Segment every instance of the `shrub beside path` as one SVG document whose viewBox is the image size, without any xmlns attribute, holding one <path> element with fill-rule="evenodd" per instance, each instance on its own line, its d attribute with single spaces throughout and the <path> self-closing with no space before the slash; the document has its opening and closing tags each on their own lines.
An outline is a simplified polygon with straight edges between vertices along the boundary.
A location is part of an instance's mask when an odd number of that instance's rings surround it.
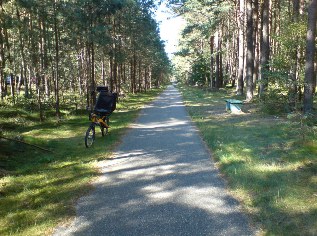
<svg viewBox="0 0 317 236">
<path fill-rule="evenodd" d="M 100 164 L 102 175 L 95 183 L 95 190 L 90 194 L 80 199 L 77 204 L 77 216 L 69 226 L 56 228 L 55 235 L 173 235 L 255 235 L 256 231 L 250 224 L 248 218 L 241 210 L 238 202 L 227 193 L 225 184 L 214 165 L 209 152 L 205 146 L 187 113 L 180 94 L 174 86 L 170 86 L 153 102 L 144 108 L 135 123 L 117 148 L 113 159 L 105 161 Z"/>
</svg>

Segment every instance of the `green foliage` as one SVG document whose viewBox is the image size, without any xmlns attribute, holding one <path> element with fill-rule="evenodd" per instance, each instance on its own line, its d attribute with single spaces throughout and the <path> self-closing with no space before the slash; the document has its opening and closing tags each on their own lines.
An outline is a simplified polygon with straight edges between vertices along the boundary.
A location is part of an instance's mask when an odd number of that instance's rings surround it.
<svg viewBox="0 0 317 236">
<path fill-rule="evenodd" d="M 288 75 L 291 73 L 291 69 L 295 62 L 298 56 L 298 53 L 302 55 L 304 54 L 305 46 L 305 40 L 307 29 L 306 23 L 303 21 L 299 21 L 301 22 L 293 23 L 291 22 L 285 23 L 281 29 L 280 35 L 273 36 L 280 48 L 272 56 L 270 66 L 274 68 L 278 72 Z M 301 57 L 299 68 L 304 68 L 304 59 L 305 58 Z M 283 81 L 278 85 L 283 86 L 287 86 L 287 82 Z M 303 76 L 303 71 L 298 72 Z"/>
<path fill-rule="evenodd" d="M 280 34 L 273 37 L 280 49 L 274 51 L 273 55 L 271 57 L 270 64 L 271 72 L 266 72 L 265 76 L 269 79 L 269 92 L 262 101 L 262 105 L 268 108 L 273 105 L 272 102 L 276 101 L 277 107 L 273 106 L 273 112 L 280 112 L 284 111 L 289 112 L 295 109 L 300 109 L 301 104 L 299 92 L 304 86 L 304 70 L 305 66 L 304 57 L 298 55 L 304 55 L 305 47 L 305 40 L 307 28 L 304 20 L 302 20 L 297 22 L 287 21 L 282 25 Z M 297 80 L 293 79 L 297 76 Z M 292 104 L 292 100 L 296 103 Z"/>
<path fill-rule="evenodd" d="M 305 42 L 307 30 L 306 22 L 302 19 L 301 21 L 297 22 L 283 22 L 286 23 L 282 25 L 281 31 L 279 35 L 273 35 L 273 39 L 276 40 L 280 48 L 272 57 L 277 61 L 277 65 L 279 65 L 278 69 L 281 67 L 286 69 L 291 67 L 297 57 L 297 50 L 300 50 L 302 54 L 304 52 L 306 43 Z M 284 67 L 281 66 L 284 65 Z"/>
<path fill-rule="evenodd" d="M 279 115 L 289 111 L 288 104 L 288 98 L 284 91 L 277 87 L 274 88 L 270 87 L 269 91 L 262 95 L 260 100 L 259 101 L 259 107 L 261 111 L 267 114 L 274 115 Z"/>
<path fill-rule="evenodd" d="M 208 81 L 209 80 L 210 74 L 209 69 L 210 71 L 210 68 L 207 61 L 203 58 L 199 58 L 198 60 L 194 62 L 191 69 L 192 69 L 191 73 L 188 79 L 188 84 L 193 85 L 204 85 L 206 82 L 206 77 Z"/>
<path fill-rule="evenodd" d="M 299 112 L 292 112 L 287 115 L 287 117 L 291 122 L 291 124 L 294 124 L 294 131 L 297 133 L 301 140 L 303 142 L 307 141 L 307 138 L 313 137 L 316 135 L 316 131 L 313 126 L 317 126 L 317 116 L 316 116 L 313 114 L 303 114 Z"/>
<path fill-rule="evenodd" d="M 232 16 L 231 13 L 233 5 L 230 1 L 212 1 L 206 0 L 202 1 L 192 0 L 190 1 L 185 1 L 180 8 L 175 7 L 175 12 L 181 14 L 187 22 L 182 32 L 178 50 L 173 61 L 176 68 L 176 77 L 180 80 L 187 82 L 190 84 L 206 84 L 206 78 L 209 78 L 210 70 L 210 57 L 215 55 L 210 55 L 210 38 L 218 29 L 219 25 L 225 29 L 228 25 L 227 33 L 230 34 L 226 36 L 225 41 L 232 37 L 231 33 L 233 32 L 234 24 L 230 25 L 221 23 Z M 224 49 L 218 53 L 225 55 L 227 49 Z"/>
<path fill-rule="evenodd" d="M 261 108 L 269 113 L 274 114 L 285 112 L 289 112 L 295 109 L 300 109 L 301 103 L 299 99 L 299 91 L 293 91 L 292 88 L 296 88 L 298 89 L 303 88 L 304 74 L 304 57 L 302 56 L 298 58 L 298 55 L 304 55 L 306 31 L 307 31 L 306 24 L 303 19 L 297 22 L 289 21 L 282 25 L 280 34 L 273 35 L 273 38 L 279 46 L 279 50 L 274 51 L 274 53 L 271 57 L 270 64 L 271 72 L 264 72 L 264 76 L 268 78 L 269 82 L 269 90 L 267 94 L 261 95 Z M 295 104 L 291 105 L 291 97 L 294 97 Z M 298 75 L 298 80 L 294 80 L 295 74 L 296 72 Z"/>
<path fill-rule="evenodd" d="M 306 39 L 307 30 L 307 3 L 303 2 L 298 10 L 298 14 L 295 14 L 295 2 L 289 1 L 276 1 L 272 4 L 267 5 L 269 13 L 269 24 L 266 28 L 262 23 L 266 23 L 264 19 L 266 14 L 266 5 L 262 5 L 265 1 L 255 1 L 253 6 L 254 14 L 254 28 L 257 40 L 254 51 L 259 53 L 254 61 L 254 79 L 261 79 L 263 83 L 260 89 L 260 93 L 265 92 L 267 85 L 267 78 L 269 82 L 268 86 L 270 91 L 266 95 L 260 94 L 262 108 L 266 109 L 272 106 L 271 100 L 277 99 L 278 106 L 273 108 L 274 112 L 301 110 L 302 108 L 303 100 Z M 202 77 L 201 71 L 196 69 L 200 58 L 208 58 L 213 64 L 214 73 L 220 71 L 220 74 L 224 74 L 225 80 L 237 80 L 238 75 L 242 69 L 239 71 L 239 45 L 243 46 L 244 42 L 236 42 L 241 28 L 245 36 L 246 30 L 245 23 L 242 16 L 247 12 L 240 12 L 239 8 L 241 1 L 234 1 L 195 0 L 181 1 L 173 7 L 175 12 L 183 16 L 186 22 L 179 45 L 179 51 L 174 60 L 176 75 L 177 79 L 194 84 Z M 269 29 L 268 36 L 269 40 L 267 49 L 266 44 L 260 41 L 267 38 L 262 34 L 267 32 L 261 31 L 262 27 Z M 259 65 L 262 59 L 269 62 L 268 68 L 270 72 L 263 73 L 264 66 Z M 247 53 L 242 53 L 241 59 L 245 60 Z M 216 70 L 216 59 L 221 65 Z M 270 57 L 265 59 L 260 56 L 263 52 L 265 57 Z M 212 39 L 213 41 L 213 48 L 209 46 Z M 239 93 L 243 86 L 236 82 L 240 88 Z M 222 59 L 215 58 L 220 54 Z M 243 84 L 247 80 L 243 78 Z M 216 78 L 221 80 L 221 76 Z M 277 96 L 282 94 L 282 98 Z M 260 85 L 259 81 L 255 82 Z M 209 52 L 213 49 L 213 53 Z M 258 90 L 254 87 L 254 91 Z"/>
<path fill-rule="evenodd" d="M 28 92 L 37 94 L 40 89 L 40 96 L 37 101 L 30 97 L 30 101 L 25 103 L 33 103 L 39 106 L 39 98 L 44 104 L 45 99 L 55 92 L 54 83 L 58 72 L 59 95 L 75 91 L 79 86 L 82 92 L 81 97 L 89 98 L 90 91 L 96 85 L 106 83 L 119 92 L 121 86 L 128 87 L 134 81 L 128 66 L 132 59 L 141 68 L 135 68 L 135 76 L 141 75 L 144 79 L 146 70 L 154 76 L 148 78 L 154 84 L 165 82 L 170 72 L 170 63 L 164 49 L 164 43 L 160 40 L 158 26 L 153 17 L 154 2 L 145 0 L 94 0 L 62 1 L 15 0 L 2 2 L 0 15 L 2 27 L 6 31 L 1 31 L 0 36 L 1 46 L 6 49 L 1 56 L 5 60 L 0 68 L 1 82 L 10 73 L 20 77 L 32 78 L 32 82 Z M 109 75 L 116 65 L 116 78 Z M 102 70 L 107 74 L 104 82 L 102 76 Z M 10 91 L 1 95 L 8 97 Z M 14 103 L 8 98 L 4 101 Z M 112 68 L 108 67 L 111 60 Z M 35 76 L 38 80 L 35 86 Z M 122 79 L 124 73 L 126 79 Z M 22 85 L 22 90 L 26 89 Z"/>
</svg>

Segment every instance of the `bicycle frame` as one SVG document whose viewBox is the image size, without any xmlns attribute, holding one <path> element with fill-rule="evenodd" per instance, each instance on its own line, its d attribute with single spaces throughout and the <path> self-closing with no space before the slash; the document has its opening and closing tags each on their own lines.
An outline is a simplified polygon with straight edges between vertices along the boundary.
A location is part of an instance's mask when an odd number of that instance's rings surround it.
<svg viewBox="0 0 317 236">
<path fill-rule="evenodd" d="M 109 123 L 109 118 L 111 114 L 100 116 L 98 114 L 92 113 L 89 115 L 91 123 L 89 127 L 86 132 L 85 139 L 85 146 L 88 147 L 86 148 L 91 147 L 95 140 L 95 127 L 98 126 L 100 127 L 101 133 L 103 137 L 106 134 L 108 134 L 108 128 L 110 128 Z"/>
<path fill-rule="evenodd" d="M 109 118 L 109 116 L 104 116 L 100 117 L 94 113 L 91 113 L 90 118 L 90 120 L 94 123 L 99 126 L 101 126 L 105 128 L 109 128 L 109 126 L 104 120 L 107 118 Z"/>
</svg>

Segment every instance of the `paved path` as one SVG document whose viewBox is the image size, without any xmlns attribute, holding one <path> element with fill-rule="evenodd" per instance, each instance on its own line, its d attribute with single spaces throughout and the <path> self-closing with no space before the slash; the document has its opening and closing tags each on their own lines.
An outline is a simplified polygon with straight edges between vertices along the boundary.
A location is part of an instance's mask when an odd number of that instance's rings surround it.
<svg viewBox="0 0 317 236">
<path fill-rule="evenodd" d="M 150 235 L 248 235 L 254 235 L 254 230 L 249 226 L 247 217 L 241 213 L 237 201 L 227 194 L 225 186 L 211 160 L 210 154 L 201 140 L 185 109 L 179 92 L 170 85 L 167 90 L 156 100 L 144 109 L 133 127 L 123 139 L 116 152 L 114 160 L 107 161 L 102 165 L 103 176 L 96 184 L 96 188 L 93 193 L 79 200 L 77 207 L 77 216 L 69 228 L 58 228 L 54 235 L 133 235 L 137 236 Z"/>
</svg>

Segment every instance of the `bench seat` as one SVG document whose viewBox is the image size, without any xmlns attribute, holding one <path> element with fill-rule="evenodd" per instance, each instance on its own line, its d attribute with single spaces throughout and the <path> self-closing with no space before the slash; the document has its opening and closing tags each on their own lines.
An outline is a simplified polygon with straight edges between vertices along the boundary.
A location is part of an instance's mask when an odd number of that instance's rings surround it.
<svg viewBox="0 0 317 236">
<path fill-rule="evenodd" d="M 226 111 L 230 111 L 234 113 L 240 113 L 241 111 L 240 105 L 243 104 L 243 101 L 238 100 L 234 99 L 227 99 L 225 100 L 226 104 Z"/>
</svg>

